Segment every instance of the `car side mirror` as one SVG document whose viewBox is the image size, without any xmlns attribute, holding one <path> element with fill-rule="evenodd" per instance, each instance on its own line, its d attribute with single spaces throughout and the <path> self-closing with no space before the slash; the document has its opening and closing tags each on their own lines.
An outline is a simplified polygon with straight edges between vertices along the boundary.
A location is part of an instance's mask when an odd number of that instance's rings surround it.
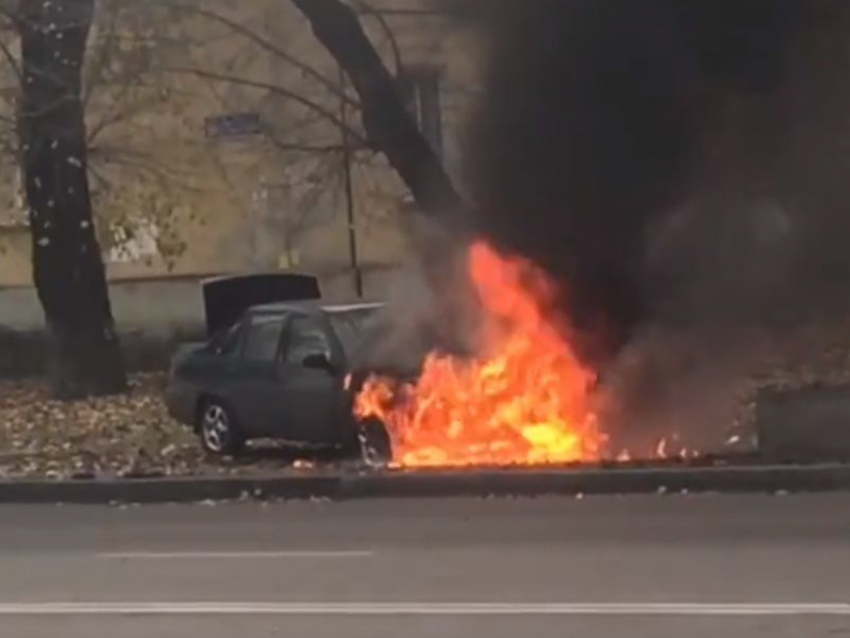
<svg viewBox="0 0 850 638">
<path fill-rule="evenodd" d="M 302 366 L 309 369 L 322 370 L 332 374 L 335 372 L 334 367 L 327 355 L 318 353 L 308 355 L 303 359 Z"/>
</svg>

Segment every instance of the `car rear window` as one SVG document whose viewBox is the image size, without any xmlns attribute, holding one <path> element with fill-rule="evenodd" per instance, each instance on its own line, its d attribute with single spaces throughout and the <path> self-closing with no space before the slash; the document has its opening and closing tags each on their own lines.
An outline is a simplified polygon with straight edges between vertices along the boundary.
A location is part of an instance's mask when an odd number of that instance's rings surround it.
<svg viewBox="0 0 850 638">
<path fill-rule="evenodd" d="M 233 356 L 237 354 L 241 340 L 241 324 L 237 323 L 226 330 L 219 332 L 211 339 L 210 344 L 214 353 L 220 356 Z"/>
<path fill-rule="evenodd" d="M 283 318 L 278 316 L 257 316 L 250 319 L 243 351 L 243 358 L 248 361 L 274 361 L 278 351 L 283 323 Z"/>
</svg>

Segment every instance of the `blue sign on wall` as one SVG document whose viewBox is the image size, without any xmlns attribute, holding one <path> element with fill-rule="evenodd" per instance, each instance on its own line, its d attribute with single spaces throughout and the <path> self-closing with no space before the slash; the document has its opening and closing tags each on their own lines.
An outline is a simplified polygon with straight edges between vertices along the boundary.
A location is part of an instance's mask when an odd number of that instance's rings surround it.
<svg viewBox="0 0 850 638">
<path fill-rule="evenodd" d="M 207 117 L 204 122 L 205 133 L 207 137 L 215 139 L 220 138 L 239 137 L 257 135 L 261 134 L 263 130 L 262 122 L 258 113 L 247 113 L 236 113 Z"/>
</svg>

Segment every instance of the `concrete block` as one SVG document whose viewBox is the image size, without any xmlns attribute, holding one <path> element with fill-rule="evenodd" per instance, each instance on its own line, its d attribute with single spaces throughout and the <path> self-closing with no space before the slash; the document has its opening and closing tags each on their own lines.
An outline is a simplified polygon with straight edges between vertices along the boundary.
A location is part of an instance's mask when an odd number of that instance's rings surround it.
<svg viewBox="0 0 850 638">
<path fill-rule="evenodd" d="M 790 390 L 768 389 L 759 393 L 756 406 L 756 430 L 758 435 L 760 455 L 769 461 L 782 462 L 850 461 L 850 385 L 823 385 Z"/>
</svg>

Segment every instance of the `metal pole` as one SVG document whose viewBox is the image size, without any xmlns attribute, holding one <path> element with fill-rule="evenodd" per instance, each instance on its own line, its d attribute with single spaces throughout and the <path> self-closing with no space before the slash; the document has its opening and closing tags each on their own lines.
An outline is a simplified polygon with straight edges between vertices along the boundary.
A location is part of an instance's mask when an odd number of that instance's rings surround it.
<svg viewBox="0 0 850 638">
<path fill-rule="evenodd" d="M 350 261 L 354 277 L 354 285 L 357 298 L 363 298 L 363 278 L 359 263 L 357 239 L 355 220 L 355 212 L 351 160 L 350 136 L 348 131 L 347 110 L 345 100 L 340 98 L 340 118 L 342 138 L 343 173 L 346 207 Z M 345 77 L 342 68 L 338 67 L 341 91 L 345 91 Z"/>
</svg>

